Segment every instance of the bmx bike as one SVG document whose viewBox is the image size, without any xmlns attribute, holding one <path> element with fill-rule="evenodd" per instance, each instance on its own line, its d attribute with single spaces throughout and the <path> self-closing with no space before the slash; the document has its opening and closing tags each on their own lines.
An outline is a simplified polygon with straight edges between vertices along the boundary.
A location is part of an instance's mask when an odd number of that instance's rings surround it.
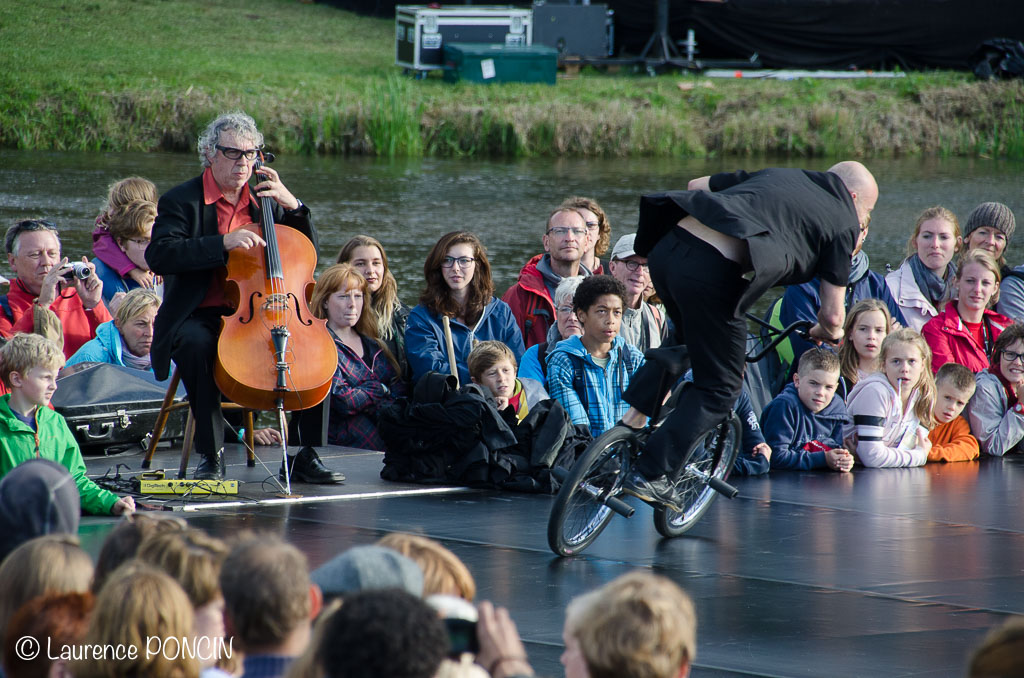
<svg viewBox="0 0 1024 678">
<path fill-rule="evenodd" d="M 577 555 L 593 543 L 616 513 L 628 518 L 635 514 L 634 507 L 622 500 L 625 481 L 650 436 L 661 424 L 687 382 L 674 387 L 672 395 L 663 406 L 660 397 L 646 427 L 635 430 L 620 423 L 605 432 L 590 444 L 569 470 L 556 474 L 562 484 L 549 517 L 547 533 L 549 546 L 559 556 Z M 719 493 L 733 499 L 739 491 L 726 481 L 739 452 L 741 440 L 741 425 L 733 411 L 724 420 L 699 437 L 686 452 L 676 479 L 677 498 L 680 511 L 660 502 L 648 502 L 653 508 L 654 527 L 664 537 L 677 537 L 691 529 L 707 511 Z M 761 326 L 762 345 L 746 355 L 746 362 L 758 362 L 793 332 L 806 339 L 812 322 L 798 321 L 780 330 L 747 313 L 749 319 Z M 644 355 L 664 367 L 659 392 L 663 395 L 682 375 L 684 368 L 678 351 L 671 349 L 651 349 Z"/>
</svg>

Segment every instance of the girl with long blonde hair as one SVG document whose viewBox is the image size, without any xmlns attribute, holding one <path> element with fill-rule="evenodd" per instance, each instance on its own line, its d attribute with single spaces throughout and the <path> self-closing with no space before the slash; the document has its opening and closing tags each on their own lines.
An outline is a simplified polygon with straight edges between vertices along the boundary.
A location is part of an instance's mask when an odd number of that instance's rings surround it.
<svg viewBox="0 0 1024 678">
<path fill-rule="evenodd" d="M 909 328 L 902 328 L 889 334 L 882 342 L 879 360 L 879 371 L 859 381 L 850 394 L 847 407 L 853 421 L 844 428 L 844 438 L 847 447 L 865 467 L 896 467 L 919 466 L 925 464 L 931 445 L 927 431 L 933 426 L 932 409 L 935 399 L 935 386 L 931 369 L 931 351 L 921 334 Z"/>
<path fill-rule="evenodd" d="M 411 309 L 399 300 L 397 290 L 397 282 L 390 270 L 389 260 L 382 244 L 375 238 L 365 235 L 356 235 L 343 245 L 337 258 L 337 264 L 351 264 L 366 280 L 370 298 L 368 302 L 376 315 L 377 335 L 387 346 L 389 350 L 399 363 L 400 373 L 404 377 L 409 376 L 405 354 L 405 340 L 406 322 Z"/>
</svg>

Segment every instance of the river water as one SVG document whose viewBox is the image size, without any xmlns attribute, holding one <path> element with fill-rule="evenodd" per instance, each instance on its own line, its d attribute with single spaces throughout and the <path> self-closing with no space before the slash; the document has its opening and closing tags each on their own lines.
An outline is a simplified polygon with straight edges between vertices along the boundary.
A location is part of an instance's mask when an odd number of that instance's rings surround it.
<svg viewBox="0 0 1024 678">
<path fill-rule="evenodd" d="M 691 177 L 741 168 L 751 170 L 770 165 L 825 169 L 832 163 L 825 160 L 795 161 L 740 158 L 712 159 L 537 159 L 506 161 L 447 159 L 385 160 L 361 158 L 285 156 L 274 162 L 288 188 L 310 207 L 321 236 L 320 270 L 333 263 L 340 246 L 353 235 L 365 232 L 384 243 L 404 301 L 413 305 L 422 288 L 424 255 L 441 234 L 453 230 L 470 230 L 479 235 L 487 248 L 499 297 L 514 281 L 523 263 L 540 249 L 546 216 L 565 196 L 583 195 L 595 198 L 610 215 L 614 239 L 636 229 L 638 197 L 643 193 L 683 188 Z M 24 216 L 54 219 L 61 231 L 66 256 L 91 255 L 91 232 L 96 215 L 101 211 L 109 183 L 136 174 L 153 180 L 161 192 L 198 174 L 199 164 L 195 154 L 81 153 L 1 150 L 0 155 L 0 220 L 5 226 Z M 874 270 L 884 272 L 886 263 L 899 265 L 917 214 L 926 207 L 941 204 L 954 211 L 962 221 L 980 201 L 1004 201 L 1024 221 L 1024 161 L 948 158 L 876 159 L 867 163 L 879 181 L 880 195 L 865 248 Z M 1024 223 L 1007 251 L 1010 264 L 1024 263 Z"/>
</svg>

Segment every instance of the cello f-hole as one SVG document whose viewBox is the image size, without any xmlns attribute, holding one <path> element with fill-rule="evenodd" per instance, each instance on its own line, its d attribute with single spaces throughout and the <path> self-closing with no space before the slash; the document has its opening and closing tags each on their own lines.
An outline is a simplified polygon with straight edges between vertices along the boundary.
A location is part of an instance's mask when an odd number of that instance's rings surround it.
<svg viewBox="0 0 1024 678">
<path fill-rule="evenodd" d="M 247 317 L 239 319 L 239 324 L 248 324 L 253 318 L 255 314 L 255 308 L 256 304 L 253 297 L 262 297 L 262 293 L 258 291 L 254 291 L 249 297 L 249 312 Z"/>
<path fill-rule="evenodd" d="M 293 293 L 289 293 L 288 297 L 292 300 L 294 307 L 297 320 L 305 326 L 309 326 L 313 323 L 312 319 L 305 318 L 302 312 L 302 305 L 300 302 L 298 297 Z"/>
</svg>

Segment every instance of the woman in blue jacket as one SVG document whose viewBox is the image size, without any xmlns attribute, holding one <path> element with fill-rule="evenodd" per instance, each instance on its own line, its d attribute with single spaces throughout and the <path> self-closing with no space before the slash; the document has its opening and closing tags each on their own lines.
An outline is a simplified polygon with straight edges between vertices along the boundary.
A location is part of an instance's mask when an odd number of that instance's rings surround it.
<svg viewBox="0 0 1024 678">
<path fill-rule="evenodd" d="M 417 306 L 413 308 L 407 321 L 406 338 L 406 351 L 414 382 L 429 370 L 449 374 L 450 369 L 441 317 L 449 317 L 460 384 L 471 383 L 466 360 L 476 342 L 488 340 L 502 341 L 510 348 L 518 361 L 525 351 L 521 334 L 508 305 L 494 297 L 489 261 L 480 240 L 472 233 L 461 231 L 443 235 L 429 253 L 424 266 L 426 285 Z"/>
</svg>

